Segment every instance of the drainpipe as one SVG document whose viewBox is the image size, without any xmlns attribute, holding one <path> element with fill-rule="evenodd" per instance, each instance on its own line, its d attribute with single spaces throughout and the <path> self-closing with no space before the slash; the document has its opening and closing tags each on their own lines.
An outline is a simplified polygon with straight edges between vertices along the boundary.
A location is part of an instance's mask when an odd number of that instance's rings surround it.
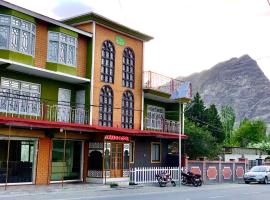
<svg viewBox="0 0 270 200">
<path fill-rule="evenodd" d="M 96 32 L 96 22 L 93 21 L 92 24 L 93 22 L 93 28 L 92 32 L 93 30 L 92 45 L 92 56 L 91 73 L 91 80 L 90 97 L 90 110 L 89 108 L 90 114 L 90 125 L 91 125 L 94 123 L 92 122 L 93 118 L 93 98 L 94 82 L 94 72 L 95 66 L 94 68 L 95 62 L 95 48 Z"/>
</svg>

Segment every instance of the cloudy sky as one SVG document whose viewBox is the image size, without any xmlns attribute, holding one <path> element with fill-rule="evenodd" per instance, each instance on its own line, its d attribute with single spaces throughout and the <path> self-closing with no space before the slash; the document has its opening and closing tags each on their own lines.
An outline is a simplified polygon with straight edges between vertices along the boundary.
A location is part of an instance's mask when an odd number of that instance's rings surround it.
<svg viewBox="0 0 270 200">
<path fill-rule="evenodd" d="M 224 61 L 233 57 L 238 57 L 244 54 L 248 54 L 256 60 L 266 75 L 270 78 L 270 7 L 267 0 L 7 0 L 7 1 L 56 19 L 61 19 L 80 14 L 92 11 L 96 12 L 113 20 L 150 35 L 156 38 L 145 45 L 145 69 L 150 70 L 173 77 L 180 76 L 184 76 L 207 69 L 219 62 Z"/>
</svg>

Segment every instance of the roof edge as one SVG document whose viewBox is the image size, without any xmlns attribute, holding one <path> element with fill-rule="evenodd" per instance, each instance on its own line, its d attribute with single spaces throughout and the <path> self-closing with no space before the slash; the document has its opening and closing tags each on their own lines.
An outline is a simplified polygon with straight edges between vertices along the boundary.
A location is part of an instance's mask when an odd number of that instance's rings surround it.
<svg viewBox="0 0 270 200">
<path fill-rule="evenodd" d="M 89 22 L 91 20 L 108 27 L 121 32 L 125 34 L 125 33 L 141 40 L 145 41 L 149 41 L 153 39 L 153 37 L 130 28 L 117 22 L 111 20 L 99 14 L 93 12 L 89 12 L 81 15 L 79 15 L 61 20 L 62 22 L 67 24 L 70 25 L 80 24 Z"/>
<path fill-rule="evenodd" d="M 93 34 L 76 28 L 68 25 L 57 20 L 46 16 L 35 12 L 24 8 L 8 2 L 1 0 L 0 1 L 0 5 L 23 13 L 31 16 L 40 20 L 45 21 L 58 26 L 65 28 L 78 33 L 85 36 L 90 37 L 94 36 L 93 35 Z"/>
</svg>

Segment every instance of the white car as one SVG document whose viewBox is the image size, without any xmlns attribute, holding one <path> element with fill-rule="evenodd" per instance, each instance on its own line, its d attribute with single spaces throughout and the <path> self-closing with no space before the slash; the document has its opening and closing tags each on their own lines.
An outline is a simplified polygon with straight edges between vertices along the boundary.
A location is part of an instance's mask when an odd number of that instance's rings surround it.
<svg viewBox="0 0 270 200">
<path fill-rule="evenodd" d="M 267 184 L 269 182 L 270 178 L 270 166 L 266 166 L 262 165 L 263 166 L 256 166 L 251 168 L 248 172 L 244 174 L 244 180 L 246 184 L 249 184 L 251 182 L 255 182 Z"/>
</svg>

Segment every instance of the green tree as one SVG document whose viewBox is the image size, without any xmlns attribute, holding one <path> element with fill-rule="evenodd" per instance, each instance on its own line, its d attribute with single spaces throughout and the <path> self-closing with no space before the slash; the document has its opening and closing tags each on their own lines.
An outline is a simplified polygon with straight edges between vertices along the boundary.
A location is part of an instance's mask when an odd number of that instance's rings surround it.
<svg viewBox="0 0 270 200">
<path fill-rule="evenodd" d="M 232 145 L 232 135 L 235 122 L 235 113 L 232 107 L 228 106 L 222 106 L 221 109 L 221 113 L 220 111 L 222 126 L 223 127 L 225 134 L 225 144 L 228 145 Z"/>
<path fill-rule="evenodd" d="M 192 100 L 186 107 L 185 111 L 185 115 L 188 119 L 196 124 L 200 127 L 204 126 L 204 124 L 200 122 L 204 122 L 205 120 L 205 106 L 203 100 L 202 101 L 201 97 L 198 92 L 197 92 L 193 99 Z"/>
<path fill-rule="evenodd" d="M 263 141 L 267 138 L 266 133 L 266 125 L 264 121 L 260 120 L 252 120 L 244 119 L 240 124 L 239 128 L 234 132 L 234 134 L 233 139 L 236 145 L 238 145 L 242 147 L 246 147 L 251 143 L 258 143 Z"/>
<path fill-rule="evenodd" d="M 225 133 L 222 127 L 222 123 L 221 122 L 220 117 L 217 110 L 215 105 L 213 103 L 210 107 L 205 110 L 206 126 L 209 131 L 216 140 L 219 143 L 223 143 L 223 142 L 225 138 Z"/>
<path fill-rule="evenodd" d="M 212 135 L 206 128 L 202 127 L 198 127 L 195 123 L 188 120 L 185 120 L 185 131 L 188 137 L 185 141 L 184 139 L 184 145 L 185 149 L 183 149 L 183 153 L 184 151 L 191 159 L 195 159 L 199 157 L 204 157 L 213 158 L 217 157 L 217 156 L 221 149 L 219 145 L 216 142 L 216 140 Z"/>
</svg>

